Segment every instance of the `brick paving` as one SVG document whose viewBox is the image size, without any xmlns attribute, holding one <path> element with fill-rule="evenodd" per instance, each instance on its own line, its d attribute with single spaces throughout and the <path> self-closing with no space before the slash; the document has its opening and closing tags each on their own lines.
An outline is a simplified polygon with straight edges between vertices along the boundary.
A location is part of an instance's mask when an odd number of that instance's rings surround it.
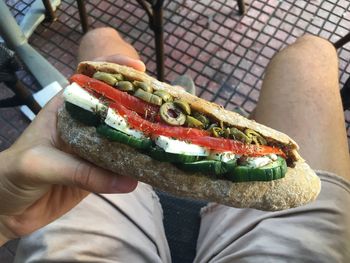
<svg viewBox="0 0 350 263">
<path fill-rule="evenodd" d="M 229 109 L 240 106 L 249 112 L 253 110 L 258 99 L 265 67 L 273 55 L 279 50 L 307 32 L 335 41 L 347 33 L 350 27 L 350 2 L 345 0 L 331 1 L 314 0 L 310 1 L 274 0 L 270 1 L 258 0 L 246 1 L 248 5 L 247 14 L 243 16 L 238 15 L 236 1 L 214 1 L 204 0 L 200 1 L 174 0 L 165 2 L 164 8 L 165 24 L 165 79 L 171 82 L 177 75 L 186 73 L 192 76 L 198 88 L 197 95 L 222 105 Z M 156 71 L 155 54 L 152 31 L 148 28 L 148 19 L 143 9 L 140 8 L 136 1 L 100 1 L 87 1 L 90 29 L 108 25 L 117 29 L 137 49 L 147 66 L 148 73 L 155 75 Z M 67 77 L 72 74 L 76 65 L 75 55 L 82 34 L 76 2 L 72 0 L 63 0 L 57 12 L 58 20 L 51 24 L 45 23 L 39 26 L 30 39 L 30 43 L 36 48 L 57 68 Z M 0 109 L 0 150 L 8 147 L 17 137 L 28 123 L 17 109 Z M 339 74 L 341 86 L 350 75 L 350 49 L 348 45 L 338 51 L 340 57 Z M 15 1 L 8 0 L 7 2 L 19 22 L 34 0 Z M 30 77 L 22 73 L 24 79 L 34 92 L 39 89 Z M 0 99 L 9 95 L 0 86 Z M 349 124 L 350 115 L 346 111 L 347 129 L 350 138 Z"/>
</svg>

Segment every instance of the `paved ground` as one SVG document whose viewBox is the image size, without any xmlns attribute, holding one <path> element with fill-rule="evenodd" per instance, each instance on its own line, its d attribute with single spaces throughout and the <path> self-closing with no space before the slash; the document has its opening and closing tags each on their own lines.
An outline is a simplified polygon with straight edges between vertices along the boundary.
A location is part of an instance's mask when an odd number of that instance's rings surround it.
<svg viewBox="0 0 350 263">
<path fill-rule="evenodd" d="M 254 108 L 258 98 L 265 67 L 272 56 L 279 50 L 306 32 L 318 35 L 334 41 L 349 31 L 350 21 L 349 2 L 344 0 L 334 1 L 294 1 L 290 0 L 270 1 L 257 0 L 247 1 L 248 11 L 244 17 L 238 15 L 235 1 L 199 1 L 175 0 L 165 2 L 165 28 L 166 80 L 171 81 L 179 74 L 190 74 L 199 88 L 197 95 L 220 104 L 230 109 L 237 105 L 242 107 L 249 112 Z M 138 5 L 136 1 L 88 1 L 87 8 L 89 15 L 89 23 L 91 28 L 109 25 L 119 30 L 126 39 L 134 45 L 147 65 L 148 72 L 155 75 L 156 66 L 152 32 L 149 28 L 146 14 Z M 67 77 L 73 72 L 76 65 L 75 55 L 79 41 L 82 35 L 76 3 L 72 0 L 63 0 L 57 14 L 59 20 L 51 24 L 44 24 L 39 27 L 29 41 Z M 15 108 L 8 110 L 0 110 L 0 150 L 8 147 L 28 123 Z M 339 51 L 340 61 L 340 80 L 343 84 L 349 75 L 350 69 L 349 63 L 350 55 L 349 45 Z M 19 21 L 28 9 L 32 0 L 24 1 L 6 1 Z M 348 134 L 350 135 L 349 125 L 350 113 L 346 112 Z M 6 92 L 0 89 L 0 98 L 6 97 Z M 33 80 L 27 75 L 26 82 L 33 84 Z M 33 91 L 39 87 L 32 85 Z"/>
<path fill-rule="evenodd" d="M 178 74 L 190 74 L 199 88 L 198 95 L 231 109 L 235 106 L 240 106 L 249 112 L 253 111 L 258 98 L 265 67 L 273 55 L 279 50 L 305 33 L 309 33 L 321 36 L 334 42 L 350 30 L 350 2 L 345 0 L 313 0 L 309 1 L 277 0 L 266 1 L 262 0 L 246 0 L 248 13 L 242 17 L 238 15 L 236 2 L 231 0 L 209 1 L 172 0 L 165 2 L 165 27 L 166 81 L 172 81 Z M 148 26 L 148 20 L 144 10 L 139 7 L 136 1 L 126 1 L 98 0 L 88 2 L 89 23 L 91 28 L 109 25 L 116 28 L 129 42 L 133 44 L 145 62 L 149 73 L 155 75 L 156 66 L 152 32 Z M 82 34 L 75 0 L 63 0 L 57 12 L 58 20 L 51 24 L 41 24 L 29 40 L 45 57 L 67 77 L 72 74 L 76 65 L 75 55 Z M 16 108 L 0 110 L 0 151 L 9 147 L 29 123 Z M 350 74 L 350 44 L 339 50 L 339 74 L 341 87 Z M 6 0 L 19 22 L 23 17 L 33 0 Z M 40 89 L 31 78 L 22 72 L 21 76 L 33 91 Z M 12 94 L 0 86 L 0 100 Z M 346 114 L 348 136 L 350 137 L 350 111 Z"/>
</svg>

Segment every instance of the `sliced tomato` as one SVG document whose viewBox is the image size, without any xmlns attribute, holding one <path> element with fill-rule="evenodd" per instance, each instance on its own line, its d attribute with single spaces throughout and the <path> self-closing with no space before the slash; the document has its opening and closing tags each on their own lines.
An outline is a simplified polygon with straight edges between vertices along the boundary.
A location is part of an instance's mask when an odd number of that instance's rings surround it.
<svg viewBox="0 0 350 263">
<path fill-rule="evenodd" d="M 127 119 L 127 121 L 132 128 L 142 131 L 148 136 L 163 135 L 181 140 L 185 140 L 197 145 L 220 151 L 230 151 L 239 154 L 251 156 L 260 156 L 270 154 L 276 154 L 284 156 L 283 150 L 277 148 L 268 146 L 248 145 L 241 142 L 228 139 L 211 137 L 209 133 L 203 130 L 171 126 L 159 123 L 153 123 L 146 120 L 141 117 L 136 113 L 124 107 L 123 105 L 113 103 L 109 105 L 121 115 Z"/>
<path fill-rule="evenodd" d="M 205 137 L 199 137 L 188 140 L 192 143 L 195 144 L 219 151 L 229 151 L 233 152 L 237 154 L 252 156 L 252 157 L 257 156 L 261 156 L 269 154 L 276 154 L 285 157 L 285 155 L 281 149 L 273 147 L 267 146 L 247 144 L 241 143 L 243 142 L 223 138 L 219 138 L 207 136 Z"/>
<path fill-rule="evenodd" d="M 119 103 L 132 110 L 144 117 L 151 120 L 159 120 L 159 106 L 153 105 L 148 103 L 125 92 L 119 90 L 103 82 L 89 77 L 81 74 L 74 74 L 70 79 L 71 82 L 75 82 L 82 87 L 86 89 L 97 93 L 108 98 L 113 101 Z"/>
<path fill-rule="evenodd" d="M 153 123 L 143 118 L 151 120 L 159 120 L 159 107 L 145 102 L 124 92 L 118 90 L 105 83 L 81 74 L 76 74 L 71 77 L 71 82 L 75 82 L 86 89 L 104 96 L 113 101 L 109 106 L 117 111 L 121 115 L 127 118 L 129 125 L 135 129 L 142 131 L 149 136 L 162 135 L 181 140 L 185 140 L 197 145 L 220 151 L 230 151 L 239 154 L 253 156 L 260 156 L 268 154 L 276 154 L 285 156 L 282 150 L 278 148 L 267 146 L 247 145 L 238 141 L 228 139 L 211 137 L 209 133 L 206 131 L 194 128 L 176 127 L 160 123 Z"/>
<path fill-rule="evenodd" d="M 172 126 L 160 123 L 153 123 L 149 121 L 144 119 L 135 112 L 132 111 L 120 104 L 113 103 L 108 106 L 113 109 L 117 111 L 120 115 L 126 118 L 129 125 L 133 128 L 141 131 L 149 136 L 158 135 L 162 135 L 175 138 L 182 139 L 186 139 L 199 137 L 204 136 L 208 136 L 209 134 L 207 131 L 198 129 L 190 128 L 186 128 L 179 126 Z"/>
</svg>

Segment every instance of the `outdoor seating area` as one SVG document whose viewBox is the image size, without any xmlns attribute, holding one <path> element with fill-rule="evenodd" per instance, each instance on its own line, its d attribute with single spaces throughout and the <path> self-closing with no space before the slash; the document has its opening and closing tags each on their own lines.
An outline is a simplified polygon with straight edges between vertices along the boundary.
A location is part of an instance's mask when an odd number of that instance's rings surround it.
<svg viewBox="0 0 350 263">
<path fill-rule="evenodd" d="M 179 75 L 187 74 L 192 77 L 197 88 L 197 96 L 221 105 L 230 110 L 240 107 L 248 113 L 253 112 L 258 100 L 265 68 L 274 54 L 306 33 L 323 37 L 335 43 L 350 32 L 350 1 L 344 0 L 330 1 L 313 0 L 309 1 L 277 0 L 270 1 L 258 0 L 235 1 L 231 0 L 208 1 L 182 0 L 162 1 L 158 10 L 162 16 L 162 40 L 155 38 L 155 32 L 160 28 L 152 28 L 147 7 L 157 4 L 157 0 L 151 1 L 102 0 L 88 1 L 62 0 L 54 12 L 55 20 L 49 17 L 39 25 L 29 39 L 29 43 L 53 65 L 64 77 L 69 78 L 73 73 L 77 65 L 77 53 L 79 42 L 86 30 L 107 26 L 113 27 L 129 42 L 135 47 L 145 64 L 150 75 L 161 78 L 170 83 Z M 0 108 L 0 151 L 9 147 L 29 124 L 30 122 L 18 107 Z M 350 43 L 338 48 L 339 63 L 340 90 L 350 77 Z M 5 0 L 7 5 L 19 24 L 35 0 Z M 31 74 L 22 69 L 17 76 L 32 93 L 38 92 L 42 87 Z M 13 95 L 12 91 L 0 83 L 0 101 Z M 350 110 L 344 111 L 349 145 L 350 145 Z M 6 251 L 8 258 L 15 249 L 15 245 L 10 244 Z M 197 204 L 189 203 L 188 207 L 198 210 L 204 203 Z M 173 204 L 167 199 L 163 199 L 164 205 L 171 209 Z M 194 233 L 184 232 L 191 240 Z M 183 214 L 190 214 L 184 206 Z M 182 234 L 174 232 L 175 238 Z M 157 54 L 160 48 L 163 54 Z M 83 12 L 77 7 L 84 8 Z"/>
</svg>

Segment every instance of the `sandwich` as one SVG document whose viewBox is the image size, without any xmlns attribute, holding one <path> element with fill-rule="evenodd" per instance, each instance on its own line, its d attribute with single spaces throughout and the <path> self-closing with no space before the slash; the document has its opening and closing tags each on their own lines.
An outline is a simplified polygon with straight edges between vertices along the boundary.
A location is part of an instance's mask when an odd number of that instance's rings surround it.
<svg viewBox="0 0 350 263">
<path fill-rule="evenodd" d="M 125 66 L 104 62 L 86 62 L 79 63 L 76 74 L 70 79 L 71 84 L 64 89 L 64 105 L 58 112 L 58 128 L 61 138 L 81 157 L 99 166 L 119 174 L 131 176 L 156 188 L 174 195 L 219 203 L 237 208 L 253 208 L 261 210 L 273 211 L 291 208 L 303 205 L 315 200 L 320 191 L 321 185 L 319 178 L 298 153 L 298 145 L 286 135 L 233 112 L 226 110 L 221 106 L 204 100 L 168 84 L 161 82 L 146 74 Z"/>
</svg>

